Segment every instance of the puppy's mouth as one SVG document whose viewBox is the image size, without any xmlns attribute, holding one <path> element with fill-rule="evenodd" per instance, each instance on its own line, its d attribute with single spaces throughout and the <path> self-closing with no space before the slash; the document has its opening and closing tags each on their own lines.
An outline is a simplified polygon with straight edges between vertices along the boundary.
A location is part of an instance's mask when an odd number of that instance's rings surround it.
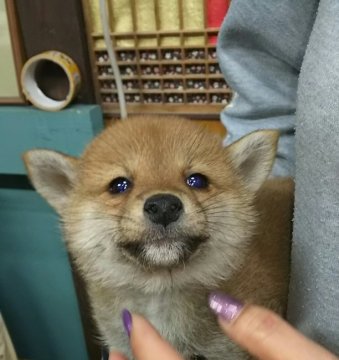
<svg viewBox="0 0 339 360">
<path fill-rule="evenodd" d="M 192 255 L 196 253 L 199 247 L 208 240 L 207 236 L 186 236 L 179 239 L 165 237 L 150 241 L 132 241 L 121 243 L 119 246 L 123 253 L 131 260 L 136 261 L 144 267 L 149 268 L 157 268 L 170 269 L 182 266 L 186 264 L 192 256 Z"/>
</svg>

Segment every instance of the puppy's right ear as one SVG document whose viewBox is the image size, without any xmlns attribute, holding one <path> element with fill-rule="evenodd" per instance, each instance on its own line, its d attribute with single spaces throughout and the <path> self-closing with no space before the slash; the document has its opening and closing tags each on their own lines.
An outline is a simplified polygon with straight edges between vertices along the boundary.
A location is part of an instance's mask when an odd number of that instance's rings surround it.
<svg viewBox="0 0 339 360">
<path fill-rule="evenodd" d="M 76 158 L 65 155 L 61 153 L 49 150 L 42 150 L 41 149 L 28 151 L 22 156 L 30 179 L 37 192 L 41 194 L 54 209 L 61 215 L 67 203 L 69 197 L 69 193 L 74 185 L 77 173 L 78 161 Z"/>
</svg>

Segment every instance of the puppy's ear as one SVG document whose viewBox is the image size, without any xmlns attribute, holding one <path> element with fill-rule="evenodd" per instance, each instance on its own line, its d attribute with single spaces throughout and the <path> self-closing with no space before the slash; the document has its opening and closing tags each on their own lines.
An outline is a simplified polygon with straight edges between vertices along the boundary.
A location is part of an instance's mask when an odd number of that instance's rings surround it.
<svg viewBox="0 0 339 360">
<path fill-rule="evenodd" d="M 29 151 L 24 154 L 23 159 L 30 179 L 37 192 L 41 194 L 56 211 L 61 215 L 68 201 L 69 193 L 72 188 L 76 178 L 78 159 L 50 150 L 42 150 L 38 149 Z"/>
<path fill-rule="evenodd" d="M 247 187 L 254 192 L 258 190 L 269 174 L 272 168 L 274 162 L 279 135 L 279 131 L 269 130 L 264 130 L 260 131 L 257 131 L 245 136 L 226 148 L 229 157 L 238 174 L 242 177 Z"/>
</svg>

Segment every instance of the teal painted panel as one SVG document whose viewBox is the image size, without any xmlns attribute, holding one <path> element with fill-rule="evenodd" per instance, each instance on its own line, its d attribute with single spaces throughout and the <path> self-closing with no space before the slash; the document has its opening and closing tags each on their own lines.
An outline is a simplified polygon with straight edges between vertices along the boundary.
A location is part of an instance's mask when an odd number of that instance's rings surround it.
<svg viewBox="0 0 339 360">
<path fill-rule="evenodd" d="M 74 155 L 79 155 L 85 147 L 103 128 L 103 121 L 100 107 L 93 105 L 76 105 L 65 110 L 52 113 L 38 110 L 31 107 L 0 107 L 0 288 L 0 309 L 7 324 L 20 358 L 39 360 L 84 360 L 88 359 L 81 321 L 70 265 L 65 246 L 61 239 L 58 223 L 58 217 L 42 198 L 33 191 L 4 188 L 3 175 L 25 175 L 25 171 L 21 158 L 22 152 L 34 148 L 48 148 Z M 10 187 L 14 189 L 17 184 L 12 183 Z M 16 181 L 21 181 L 19 176 Z"/>
<path fill-rule="evenodd" d="M 48 148 L 64 152 L 73 155 L 79 155 L 83 150 L 86 144 L 103 129 L 103 123 L 102 114 L 99 106 L 95 105 L 76 105 L 58 112 L 48 112 L 36 109 L 32 107 L 4 106 L 0 106 L 0 174 L 25 174 L 25 170 L 21 158 L 23 152 L 33 148 Z"/>
<path fill-rule="evenodd" d="M 57 216 L 49 206 L 33 191 L 0 189 L 0 310 L 3 314 L 19 356 L 21 358 L 39 360 L 84 360 L 88 359 L 78 306 L 66 249 L 61 239 Z"/>
</svg>

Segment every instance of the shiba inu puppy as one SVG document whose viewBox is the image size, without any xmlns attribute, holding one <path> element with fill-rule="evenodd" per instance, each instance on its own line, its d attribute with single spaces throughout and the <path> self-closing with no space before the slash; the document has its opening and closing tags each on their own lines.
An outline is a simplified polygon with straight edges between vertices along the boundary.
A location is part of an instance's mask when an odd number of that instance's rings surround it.
<svg viewBox="0 0 339 360">
<path fill-rule="evenodd" d="M 26 153 L 24 159 L 30 179 L 37 190 L 60 214 L 67 245 L 87 285 L 94 317 L 101 332 L 103 343 L 110 349 L 119 350 L 130 356 L 128 341 L 123 329 L 120 315 L 123 308 L 144 315 L 187 360 L 199 355 L 207 359 L 245 359 L 249 357 L 221 333 L 216 320 L 208 308 L 208 296 L 211 291 L 222 290 L 243 300 L 260 304 L 282 313 L 286 304 L 289 268 L 289 250 L 293 201 L 293 182 L 287 179 L 267 180 L 274 160 L 278 135 L 275 131 L 257 131 L 224 148 L 220 138 L 191 121 L 175 118 L 136 117 L 108 128 L 92 142 L 79 159 L 49 150 L 33 150 Z"/>
</svg>

